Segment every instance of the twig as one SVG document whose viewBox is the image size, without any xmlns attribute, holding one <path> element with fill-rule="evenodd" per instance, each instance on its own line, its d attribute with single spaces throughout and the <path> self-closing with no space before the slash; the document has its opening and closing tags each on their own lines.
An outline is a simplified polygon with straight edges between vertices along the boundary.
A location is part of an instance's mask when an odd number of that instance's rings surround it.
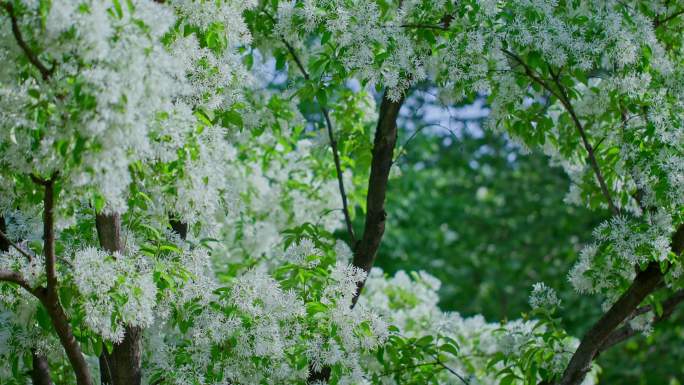
<svg viewBox="0 0 684 385">
<path fill-rule="evenodd" d="M 657 28 L 661 26 L 675 18 L 683 14 L 684 14 L 684 9 L 677 11 L 663 19 L 662 20 L 658 17 L 657 16 L 653 23 L 654 28 Z"/>
<path fill-rule="evenodd" d="M 610 209 L 614 215 L 619 215 L 620 211 L 614 204 L 606 183 L 594 153 L 594 149 L 589 141 L 583 126 L 579 120 L 565 91 L 558 79 L 558 77 L 554 77 L 554 80 L 564 99 L 561 101 L 570 115 L 581 137 L 584 146 L 588 154 L 591 166 L 599 183 L 602 193 L 607 201 Z"/>
<path fill-rule="evenodd" d="M 17 43 L 28 59 L 30 63 L 38 69 L 42 76 L 43 80 L 48 80 L 54 71 L 54 65 L 50 70 L 42 63 L 34 52 L 33 52 L 24 39 L 18 23 L 17 17 L 14 11 L 13 5 L 9 2 L 3 2 L 2 6 L 7 12 L 11 20 L 11 29 Z"/>
<path fill-rule="evenodd" d="M 333 129 L 328 110 L 324 107 L 321 107 L 325 118 L 330 144 L 332 149 L 337 176 L 339 189 L 342 201 L 345 221 L 352 245 L 356 243 L 355 237 L 349 211 L 346 193 L 343 181 L 343 177 L 337 142 L 334 136 Z"/>
<path fill-rule="evenodd" d="M 559 90 L 555 90 L 551 87 L 532 69 L 519 57 L 513 53 L 504 49 L 503 52 L 521 65 L 525 69 L 525 74 L 538 84 L 544 88 L 558 99 L 571 117 L 572 121 L 579 133 L 584 146 L 589 158 L 590 164 L 599 183 L 601 191 L 605 198 L 612 213 L 617 216 L 620 212 L 614 204 L 602 173 L 595 156 L 594 149 L 590 143 L 586 134 L 583 126 L 579 120 L 567 95 L 558 78 L 558 74 L 554 75 L 554 82 Z"/>
<path fill-rule="evenodd" d="M 461 381 L 466 385 L 470 385 L 469 381 L 464 378 L 464 377 L 441 361 L 438 357 L 433 354 L 433 358 L 435 359 L 437 364 L 454 375 Z"/>
<path fill-rule="evenodd" d="M 416 29 L 430 29 L 443 30 L 447 30 L 446 26 L 442 24 L 434 24 L 436 25 L 428 24 L 403 24 L 399 26 L 403 28 Z"/>
<path fill-rule="evenodd" d="M 342 210 L 344 215 L 346 227 L 352 244 L 353 245 L 357 242 L 354 233 L 350 214 L 348 206 L 348 201 L 343 179 L 343 175 L 337 142 L 335 138 L 334 131 L 327 107 L 321 104 L 320 107 L 325 121 L 331 149 L 332 149 L 339 189 L 343 206 Z M 310 77 L 303 63 L 297 54 L 293 46 L 283 37 L 281 39 L 302 75 L 308 81 Z M 275 23 L 275 18 L 264 10 L 263 12 Z"/>
<path fill-rule="evenodd" d="M 0 238 L 4 239 L 7 243 L 18 251 L 27 258 L 30 263 L 34 257 L 20 247 L 7 236 L 4 232 L 0 230 Z"/>
</svg>

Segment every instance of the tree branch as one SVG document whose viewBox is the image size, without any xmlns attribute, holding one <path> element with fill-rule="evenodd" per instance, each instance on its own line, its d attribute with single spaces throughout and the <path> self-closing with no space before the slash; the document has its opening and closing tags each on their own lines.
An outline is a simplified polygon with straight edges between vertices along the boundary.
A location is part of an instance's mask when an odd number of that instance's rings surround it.
<svg viewBox="0 0 684 385">
<path fill-rule="evenodd" d="M 503 52 L 518 63 L 523 67 L 527 76 L 545 89 L 558 99 L 571 117 L 572 121 L 579 133 L 586 151 L 587 151 L 590 164 L 599 183 L 601 191 L 604 196 L 611 211 L 615 215 L 619 215 L 619 210 L 614 204 L 601 170 L 596 159 L 594 149 L 589 141 L 584 128 L 577 116 L 567 94 L 563 86 L 561 85 L 557 75 L 554 75 L 554 82 L 559 90 L 555 90 L 545 81 L 518 56 L 510 51 L 503 49 Z"/>
<path fill-rule="evenodd" d="M 58 282 L 56 271 L 54 208 L 55 191 L 54 184 L 58 173 L 54 173 L 50 179 L 45 180 L 32 176 L 33 180 L 44 187 L 43 209 L 44 239 L 44 248 L 47 282 L 47 287 L 44 295 L 40 295 L 39 298 L 49 314 L 58 336 L 76 376 L 77 385 L 93 385 L 92 379 L 81 349 L 80 345 L 75 338 L 67 316 L 59 301 Z"/>
<path fill-rule="evenodd" d="M 30 263 L 34 257 L 31 254 L 24 250 L 11 240 L 6 233 L 6 224 L 3 216 L 0 216 L 0 251 L 9 251 L 10 246 L 15 249 L 20 253 L 27 258 Z"/>
<path fill-rule="evenodd" d="M 470 385 L 470 382 L 466 379 L 460 374 L 440 360 L 436 355 L 432 354 L 433 358 L 437 361 L 435 363 L 455 376 L 462 382 L 466 385 Z"/>
<path fill-rule="evenodd" d="M 447 30 L 446 26 L 442 24 L 404 24 L 400 25 L 401 28 L 414 29 L 426 29 L 443 30 Z"/>
<path fill-rule="evenodd" d="M 119 214 L 115 213 L 109 214 L 101 214 L 96 214 L 96 228 L 99 242 L 101 247 L 111 253 L 118 252 L 123 252 L 124 247 L 121 235 L 121 220 Z"/>
<path fill-rule="evenodd" d="M 613 305 L 594 325 L 584 336 L 564 372 L 560 385 L 575 385 L 580 384 L 589 370 L 592 362 L 603 349 L 609 339 L 614 332 L 616 328 L 635 312 L 640 304 L 645 298 L 659 287 L 663 280 L 664 276 L 657 262 L 650 262 L 646 269 L 638 273 L 630 286 Z M 684 249 L 684 224 L 679 226 L 672 238 L 671 249 L 675 254 L 680 255 Z"/>
<path fill-rule="evenodd" d="M 32 366 L 30 374 L 33 385 L 53 385 L 50 374 L 49 365 L 47 359 L 44 354 L 40 354 L 33 348 L 31 357 Z M 0 251 L 6 252 L 9 251 L 10 246 L 15 248 L 27 257 L 30 263 L 32 258 L 11 241 L 4 232 L 6 231 L 6 224 L 4 216 L 0 216 Z M 20 286 L 32 294 L 37 297 L 41 289 L 34 291 L 24 280 L 19 273 L 4 272 L 0 271 L 0 276 L 9 274 L 16 284 L 17 283 L 21 282 Z"/>
<path fill-rule="evenodd" d="M 329 139 L 330 146 L 332 150 L 338 183 L 338 187 L 340 192 L 343 207 L 342 208 L 345 220 L 346 228 L 350 238 L 352 245 L 356 243 L 356 239 L 354 233 L 350 214 L 348 206 L 348 202 L 343 179 L 343 174 L 337 145 L 337 141 L 335 138 L 333 126 L 329 114 L 329 110 L 325 106 L 321 104 L 321 109 L 325 122 Z M 285 38 L 280 38 L 284 44 L 302 75 L 307 80 L 311 79 L 303 63 L 292 46 Z M 265 14 L 275 22 L 275 20 L 268 12 L 264 11 Z"/>
<path fill-rule="evenodd" d="M 14 271 L 4 270 L 0 270 L 0 281 L 2 281 L 14 283 L 20 286 L 26 290 L 30 293 L 36 295 L 37 292 L 35 291 L 20 273 Z"/>
<path fill-rule="evenodd" d="M 663 276 L 657 263 L 653 262 L 648 265 L 646 270 L 639 272 L 628 289 L 618 300 L 594 325 L 585 335 L 582 339 L 579 346 L 573 355 L 564 373 L 560 385 L 575 385 L 580 384 L 591 367 L 592 362 L 609 336 L 637 307 L 662 281 Z"/>
<path fill-rule="evenodd" d="M 24 39 L 18 23 L 18 21 L 13 5 L 9 2 L 3 2 L 2 6 L 7 12 L 11 20 L 11 29 L 17 43 L 26 56 L 30 63 L 39 70 L 43 79 L 47 81 L 54 71 L 54 67 L 49 69 L 42 63 L 34 52 L 33 52 Z"/>
<path fill-rule="evenodd" d="M 343 180 L 343 176 L 337 143 L 337 141 L 334 136 L 332 123 L 330 119 L 328 109 L 322 106 L 321 108 L 325 119 L 331 148 L 333 153 L 334 160 L 338 182 L 338 186 L 342 200 L 344 216 L 348 234 L 349 234 L 352 245 L 356 243 L 356 241 L 349 210 L 347 198 Z"/>
<path fill-rule="evenodd" d="M 37 353 L 35 350 L 32 353 L 32 363 L 31 378 L 33 385 L 53 385 L 50 375 L 50 371 L 49 364 L 45 355 Z"/>
<path fill-rule="evenodd" d="M 654 21 L 653 22 L 653 28 L 657 28 L 663 25 L 677 17 L 683 14 L 684 14 L 684 9 L 677 11 L 661 20 L 658 15 Z"/>
<path fill-rule="evenodd" d="M 557 77 L 554 77 L 554 80 L 563 97 L 561 102 L 569 113 L 575 126 L 579 133 L 584 146 L 588 154 L 591 166 L 599 183 L 602 193 L 607 201 L 609 208 L 614 215 L 618 215 L 620 213 L 618 208 L 614 204 L 606 183 L 596 158 L 595 155 L 594 149 L 589 141 L 583 126 L 579 120 L 567 95 L 564 88 L 560 83 Z"/>
<path fill-rule="evenodd" d="M 364 231 L 362 238 L 355 246 L 354 250 L 353 265 L 364 270 L 366 273 L 370 272 L 385 229 L 386 214 L 384 206 L 390 170 L 392 165 L 393 153 L 397 138 L 397 118 L 404 99 L 397 101 L 390 100 L 385 92 L 382 99 L 372 152 L 371 170 L 369 178 Z M 352 302 L 352 308 L 357 301 L 366 280 L 358 283 L 356 292 Z"/>
<path fill-rule="evenodd" d="M 630 338 L 640 331 L 633 329 L 628 323 L 620 328 L 612 332 L 601 347 L 598 354 Z M 663 313 L 659 316 L 654 317 L 652 321 L 655 324 L 670 317 L 678 305 L 684 301 L 684 290 L 679 290 L 674 294 L 663 302 L 662 306 L 663 308 Z M 648 306 L 643 308 L 641 314 L 650 311 L 652 307 Z"/>
</svg>

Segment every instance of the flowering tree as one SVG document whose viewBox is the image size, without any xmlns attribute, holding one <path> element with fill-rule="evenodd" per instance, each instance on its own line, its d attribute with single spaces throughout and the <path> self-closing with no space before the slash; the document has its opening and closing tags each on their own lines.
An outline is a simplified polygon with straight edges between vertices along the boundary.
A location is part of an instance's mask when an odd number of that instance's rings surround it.
<svg viewBox="0 0 684 385">
<path fill-rule="evenodd" d="M 684 4 L 608 1 L 433 1 L 321 0 L 285 1 L 3 0 L 0 18 L 1 91 L 0 138 L 1 189 L 0 332 L 3 382 L 26 383 L 27 372 L 34 383 L 118 384 L 399 383 L 579 384 L 595 382 L 598 371 L 593 361 L 601 352 L 666 319 L 683 299 L 680 255 L 684 247 L 682 208 L 684 188 L 679 17 Z M 567 334 L 554 314 L 561 304 L 552 288 L 540 282 L 532 288 L 531 313 L 516 321 L 496 324 L 441 311 L 436 307 L 439 281 L 424 273 L 386 275 L 372 267 L 385 230 L 387 185 L 396 156 L 397 120 L 413 89 L 427 83 L 437 88 L 444 104 L 486 96 L 491 110 L 487 128 L 504 131 L 522 146 L 541 148 L 573 178 L 567 201 L 611 213 L 568 276 L 579 294 L 600 295 L 605 301 L 604 314 L 579 340 Z M 362 229 L 352 226 L 357 205 L 365 218 Z M 373 88 L 382 95 L 376 113 Z M 265 81 L 274 65 L 276 77 Z"/>
</svg>

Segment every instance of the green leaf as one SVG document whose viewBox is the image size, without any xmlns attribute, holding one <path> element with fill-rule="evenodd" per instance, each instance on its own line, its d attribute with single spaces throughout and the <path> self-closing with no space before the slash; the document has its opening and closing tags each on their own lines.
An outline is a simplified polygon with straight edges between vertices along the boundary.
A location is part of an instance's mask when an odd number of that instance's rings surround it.
<svg viewBox="0 0 684 385">
<path fill-rule="evenodd" d="M 453 356 L 457 356 L 459 355 L 458 348 L 452 344 L 450 343 L 445 343 L 439 347 L 439 349 L 445 352 L 452 354 Z"/>
<path fill-rule="evenodd" d="M 93 199 L 93 205 L 95 209 L 96 212 L 99 213 L 103 210 L 106 204 L 106 200 L 105 200 L 104 196 L 99 193 L 95 193 Z"/>
</svg>

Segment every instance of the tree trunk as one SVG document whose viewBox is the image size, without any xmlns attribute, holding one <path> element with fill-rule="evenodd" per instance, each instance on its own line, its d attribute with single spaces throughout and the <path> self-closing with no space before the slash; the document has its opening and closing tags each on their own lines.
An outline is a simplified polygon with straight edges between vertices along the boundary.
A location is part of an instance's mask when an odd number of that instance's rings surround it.
<svg viewBox="0 0 684 385">
<path fill-rule="evenodd" d="M 114 345 L 111 354 L 104 350 L 99 358 L 100 366 L 100 373 L 102 384 L 113 385 L 141 385 L 141 344 L 142 330 L 134 327 L 126 327 L 123 341 Z M 100 245 L 109 252 L 124 252 L 124 247 L 121 235 L 121 220 L 118 214 L 101 214 L 96 214 L 96 224 Z"/>
<path fill-rule="evenodd" d="M 404 100 L 391 101 L 385 92 L 381 103 L 372 152 L 371 168 L 368 183 L 368 187 L 365 222 L 363 235 L 354 248 L 353 265 L 369 273 L 374 263 L 376 254 L 381 242 L 384 233 L 386 220 L 385 201 L 389 176 L 393 161 L 394 150 L 397 138 L 397 118 Z M 352 308 L 356 303 L 366 281 L 358 283 L 356 292 L 352 301 Z"/>
<path fill-rule="evenodd" d="M 31 372 L 31 377 L 33 385 L 53 385 L 50 375 L 49 367 L 47 359 L 43 354 L 39 354 L 34 351 L 32 355 L 33 366 Z"/>
</svg>

